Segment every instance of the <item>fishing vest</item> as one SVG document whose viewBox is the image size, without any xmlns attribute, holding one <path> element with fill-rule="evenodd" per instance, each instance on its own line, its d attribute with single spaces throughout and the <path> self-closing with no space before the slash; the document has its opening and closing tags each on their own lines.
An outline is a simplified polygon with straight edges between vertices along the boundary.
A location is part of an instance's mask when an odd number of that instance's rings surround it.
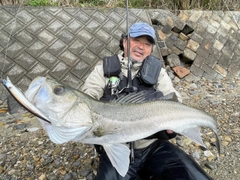
<svg viewBox="0 0 240 180">
<path fill-rule="evenodd" d="M 148 56 L 143 62 L 138 72 L 132 81 L 132 86 L 134 87 L 134 91 L 136 92 L 145 91 L 151 92 L 155 92 L 154 85 L 157 83 L 159 74 L 161 70 L 162 66 L 162 64 L 160 60 L 153 56 Z M 103 64 L 104 76 L 108 78 L 115 77 L 119 78 L 119 82 L 117 86 L 117 90 L 120 94 L 129 93 L 123 88 L 126 88 L 128 83 L 128 79 L 127 77 L 122 75 L 121 72 L 121 66 L 120 61 L 117 55 L 113 55 L 115 56 L 105 57 L 103 60 Z M 105 101 L 109 101 L 115 98 L 117 96 L 112 94 L 111 89 L 111 85 L 110 87 L 109 84 L 105 87 L 103 95 L 100 100 Z M 157 92 L 155 93 L 149 93 L 149 97 L 146 97 L 146 99 L 152 99 L 157 98 L 163 96 L 162 92 Z"/>
</svg>

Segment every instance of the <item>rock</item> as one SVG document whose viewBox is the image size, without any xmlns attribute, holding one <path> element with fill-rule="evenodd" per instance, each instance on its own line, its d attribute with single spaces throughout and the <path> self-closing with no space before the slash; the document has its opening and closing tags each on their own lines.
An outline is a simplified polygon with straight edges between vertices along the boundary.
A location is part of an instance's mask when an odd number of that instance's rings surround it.
<svg viewBox="0 0 240 180">
<path fill-rule="evenodd" d="M 85 177 L 86 176 L 90 174 L 92 166 L 91 165 L 92 162 L 89 158 L 86 162 L 85 160 L 85 163 L 83 167 L 81 169 L 80 174 Z"/>
<path fill-rule="evenodd" d="M 199 159 L 200 158 L 200 154 L 196 151 L 195 150 L 192 154 L 192 157 L 196 159 Z"/>
<path fill-rule="evenodd" d="M 222 141 L 222 145 L 224 146 L 228 146 L 229 142 L 227 141 Z"/>
<path fill-rule="evenodd" d="M 9 95 L 7 99 L 8 111 L 10 114 L 13 114 L 18 112 L 21 107 L 22 109 L 22 107 L 15 99 L 12 95 Z"/>
<path fill-rule="evenodd" d="M 27 128 L 26 131 L 29 132 L 33 132 L 39 130 L 39 128 L 37 127 L 33 127 L 31 128 Z"/>
<path fill-rule="evenodd" d="M 160 51 L 161 51 L 161 55 L 164 56 L 164 57 L 169 55 L 170 53 L 169 54 L 169 49 L 167 48 L 161 48 Z"/>
<path fill-rule="evenodd" d="M 183 55 L 181 60 L 183 61 L 181 62 L 188 63 L 193 63 L 193 62 L 197 55 L 195 52 L 188 48 L 185 48 L 183 51 Z"/>
<path fill-rule="evenodd" d="M 73 177 L 71 173 L 68 173 L 64 175 L 63 180 L 73 180 Z"/>
<path fill-rule="evenodd" d="M 48 175 L 48 180 L 59 180 L 59 178 L 53 173 L 52 173 Z"/>
<path fill-rule="evenodd" d="M 214 164 L 216 163 L 210 162 L 206 162 L 205 165 L 206 167 L 212 170 L 214 169 L 216 165 Z"/>
<path fill-rule="evenodd" d="M 45 174 L 41 174 L 39 178 L 39 180 L 43 180 L 47 177 L 46 176 Z"/>
<path fill-rule="evenodd" d="M 178 56 L 184 53 L 182 52 L 184 51 L 182 51 L 176 47 L 174 45 L 171 49 L 172 53 L 178 55 Z M 170 53 L 169 52 L 169 54 L 170 54 Z"/>
<path fill-rule="evenodd" d="M 180 39 L 186 42 L 186 41 L 190 38 L 183 33 L 180 33 L 179 36 Z"/>
<path fill-rule="evenodd" d="M 195 84 L 197 83 L 191 83 L 189 87 L 191 88 L 189 89 L 197 89 L 199 87 Z"/>
<path fill-rule="evenodd" d="M 0 175 L 3 171 L 3 168 L 0 164 Z"/>
<path fill-rule="evenodd" d="M 166 34 L 170 34 L 172 29 L 172 28 L 173 27 L 168 24 L 167 24 L 162 28 L 162 32 Z"/>
<path fill-rule="evenodd" d="M 225 141 L 230 142 L 232 141 L 232 138 L 229 136 L 225 136 L 224 139 Z"/>
<path fill-rule="evenodd" d="M 174 69 L 173 70 L 179 78 L 182 78 L 186 76 L 190 73 L 190 69 L 189 71 L 188 69 L 181 66 L 176 66 L 172 68 Z"/>
<path fill-rule="evenodd" d="M 158 34 L 160 39 L 163 40 L 165 40 L 167 37 L 165 33 L 161 30 L 158 30 Z"/>
<path fill-rule="evenodd" d="M 95 179 L 95 175 L 92 173 L 91 173 L 87 176 L 87 180 L 94 180 Z"/>
<path fill-rule="evenodd" d="M 18 124 L 14 125 L 14 129 L 21 130 L 22 130 L 30 124 L 27 123 L 20 123 L 22 124 Z"/>
<path fill-rule="evenodd" d="M 186 47 L 195 52 L 196 52 L 200 45 L 199 44 L 199 43 L 191 39 L 188 41 L 188 43 Z"/>
<path fill-rule="evenodd" d="M 53 162 L 53 160 L 50 156 L 50 158 L 47 158 L 47 159 L 43 161 L 42 165 L 45 166 Z"/>
<path fill-rule="evenodd" d="M 181 63 L 180 60 L 179 56 L 175 55 L 177 54 L 170 54 L 169 56 L 168 54 L 166 61 L 167 61 L 167 65 L 168 63 L 170 67 L 180 66 Z"/>
<path fill-rule="evenodd" d="M 216 64 L 214 69 L 218 72 L 224 77 L 228 76 L 227 75 L 227 70 L 223 68 L 223 67 L 218 64 Z"/>
</svg>

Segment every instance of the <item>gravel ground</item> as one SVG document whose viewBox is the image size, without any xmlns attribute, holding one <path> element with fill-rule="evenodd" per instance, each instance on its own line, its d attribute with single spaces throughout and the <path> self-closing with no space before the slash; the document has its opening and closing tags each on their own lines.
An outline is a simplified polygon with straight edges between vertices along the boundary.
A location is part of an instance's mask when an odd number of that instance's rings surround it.
<svg viewBox="0 0 240 180">
<path fill-rule="evenodd" d="M 84 144 L 72 142 L 60 145 L 53 144 L 48 138 L 45 132 L 41 129 L 40 125 L 34 116 L 21 108 L 17 113 L 11 114 L 8 113 L 8 108 L 4 100 L 8 94 L 1 84 L 0 89 L 0 106 L 0 179 L 9 180 L 16 180 L 20 179 L 33 180 L 33 179 L 40 180 L 53 180 L 94 179 L 97 165 L 98 159 L 95 155 L 94 150 L 91 146 Z M 240 151 L 239 147 L 240 143 L 239 139 L 240 103 L 240 79 L 228 79 L 211 81 L 203 79 L 200 81 L 191 82 L 174 80 L 175 87 L 182 95 L 184 99 L 183 103 L 196 108 L 201 109 L 215 116 L 219 124 L 219 135 L 221 140 L 222 148 L 221 154 L 218 157 L 215 145 L 215 134 L 210 129 L 202 129 L 203 139 L 207 148 L 200 147 L 183 136 L 179 136 L 171 140 L 174 143 L 179 146 L 196 159 L 196 160 L 215 180 L 236 180 L 240 179 Z"/>
</svg>

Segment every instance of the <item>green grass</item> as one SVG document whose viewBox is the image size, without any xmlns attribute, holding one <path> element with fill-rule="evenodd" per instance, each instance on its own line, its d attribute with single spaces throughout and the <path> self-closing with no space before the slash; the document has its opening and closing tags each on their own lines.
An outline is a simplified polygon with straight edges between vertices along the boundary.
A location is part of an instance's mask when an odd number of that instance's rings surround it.
<svg viewBox="0 0 240 180">
<path fill-rule="evenodd" d="M 240 5 L 239 0 L 128 0 L 128 4 L 129 8 L 135 8 L 148 9 L 152 8 L 157 9 L 182 10 L 198 9 L 201 10 L 240 10 Z M 14 4 L 14 5 L 23 4 L 29 6 L 55 6 L 86 7 L 93 7 L 108 8 L 121 7 L 125 8 L 126 6 L 126 0 L 19 0 L 5 0 L 3 5 L 7 5 Z"/>
<path fill-rule="evenodd" d="M 53 1 L 45 0 L 27 0 L 23 3 L 26 5 L 31 6 L 57 6 L 57 3 L 51 2 Z"/>
</svg>

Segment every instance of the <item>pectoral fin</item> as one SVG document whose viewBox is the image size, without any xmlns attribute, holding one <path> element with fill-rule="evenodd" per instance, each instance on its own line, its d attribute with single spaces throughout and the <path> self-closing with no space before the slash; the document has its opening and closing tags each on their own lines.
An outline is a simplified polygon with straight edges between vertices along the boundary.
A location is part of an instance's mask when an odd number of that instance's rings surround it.
<svg viewBox="0 0 240 180">
<path fill-rule="evenodd" d="M 71 141 L 72 140 L 77 141 L 76 137 L 78 137 L 80 141 L 82 135 L 90 129 L 90 127 L 89 126 L 77 127 L 71 127 L 57 126 L 47 123 L 42 123 L 43 127 L 47 132 L 50 140 L 55 143 L 58 144 L 60 144 Z"/>
<path fill-rule="evenodd" d="M 121 176 L 125 176 L 129 168 L 129 164 L 130 162 L 129 158 L 130 152 L 129 148 L 125 145 L 121 144 L 104 144 L 103 146 L 112 164 Z"/>
<path fill-rule="evenodd" d="M 194 127 L 196 128 L 185 129 L 182 134 L 183 135 L 187 137 L 196 143 L 204 147 L 206 147 L 202 140 L 201 136 L 200 129 L 199 127 Z"/>
</svg>

